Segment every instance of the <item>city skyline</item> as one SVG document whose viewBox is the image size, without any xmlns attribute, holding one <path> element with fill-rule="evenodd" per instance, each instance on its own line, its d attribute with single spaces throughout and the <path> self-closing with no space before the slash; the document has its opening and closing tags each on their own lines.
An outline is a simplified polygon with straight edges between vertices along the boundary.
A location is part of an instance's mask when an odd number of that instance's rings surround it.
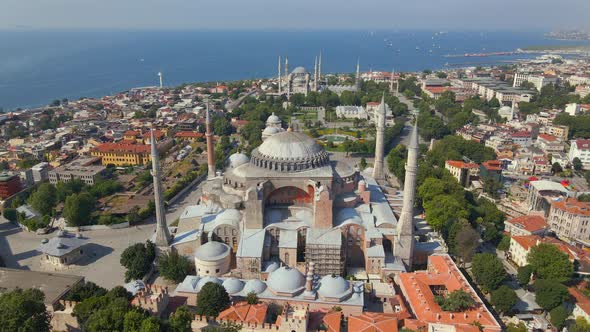
<svg viewBox="0 0 590 332">
<path fill-rule="evenodd" d="M 254 0 L 247 3 L 237 2 L 214 2 L 198 3 L 185 0 L 174 0 L 167 2 L 130 0 L 122 3 L 110 0 L 95 3 L 60 0 L 50 2 L 5 0 L 0 5 L 0 30 L 25 29 L 210 29 L 214 30 L 253 29 L 311 30 L 318 29 L 439 29 L 462 30 L 540 30 L 590 28 L 585 16 L 590 9 L 590 2 L 582 0 L 565 0 L 555 7 L 555 2 L 547 0 L 532 1 L 526 0 L 514 1 L 502 0 L 474 5 L 469 0 L 450 0 L 441 5 L 439 1 L 429 0 L 415 3 L 379 0 L 370 0 L 363 3 L 360 12 L 358 3 L 345 3 L 333 1 L 315 2 L 308 0 L 274 6 L 263 0 Z"/>
</svg>

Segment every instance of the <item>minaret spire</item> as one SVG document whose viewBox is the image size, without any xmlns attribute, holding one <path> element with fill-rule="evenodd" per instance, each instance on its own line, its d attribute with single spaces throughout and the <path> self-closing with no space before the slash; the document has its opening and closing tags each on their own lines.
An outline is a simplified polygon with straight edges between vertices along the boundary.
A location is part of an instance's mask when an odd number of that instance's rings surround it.
<svg viewBox="0 0 590 332">
<path fill-rule="evenodd" d="M 209 103 L 207 103 L 206 110 L 206 141 L 207 145 L 208 167 L 208 178 L 212 178 L 216 176 L 215 161 L 215 155 L 213 141 L 213 135 L 209 107 Z"/>
<path fill-rule="evenodd" d="M 359 91 L 360 89 L 361 78 L 360 75 L 360 59 L 361 58 L 357 59 L 356 74 L 356 86 Z"/>
<path fill-rule="evenodd" d="M 281 60 L 281 56 L 279 56 L 278 59 L 278 95 L 280 96 L 282 92 L 282 76 L 281 69 L 282 65 Z"/>
<path fill-rule="evenodd" d="M 313 90 L 316 91 L 318 90 L 318 58 L 316 55 L 314 62 L 314 86 Z"/>
<path fill-rule="evenodd" d="M 168 247 L 170 243 L 171 237 L 166 221 L 166 217 L 162 191 L 161 176 L 157 146 L 153 128 L 151 128 L 150 137 L 151 148 L 152 166 L 153 186 L 155 199 L 156 221 L 157 225 L 156 230 L 156 236 L 155 243 L 157 247 Z"/>
<path fill-rule="evenodd" d="M 413 128 L 408 149 L 408 157 L 405 169 L 405 173 L 402 210 L 397 227 L 398 238 L 395 247 L 395 255 L 401 259 L 408 269 L 411 269 L 413 256 L 414 242 L 414 228 L 413 217 L 417 176 L 419 148 L 418 141 L 418 128 L 416 122 Z"/>
<path fill-rule="evenodd" d="M 393 93 L 394 92 L 393 88 L 394 84 L 395 70 L 396 69 L 393 69 L 391 74 L 390 83 L 390 93 Z"/>
<path fill-rule="evenodd" d="M 386 108 L 384 97 L 383 93 L 381 104 L 377 113 L 376 111 L 374 116 L 376 127 L 376 135 L 375 158 L 373 172 L 373 177 L 376 180 L 384 180 L 384 148 L 385 130 Z"/>
<path fill-rule="evenodd" d="M 319 55 L 318 70 L 318 80 L 321 80 L 322 66 L 322 53 L 321 50 Z"/>
<path fill-rule="evenodd" d="M 289 99 L 290 98 L 291 84 L 289 77 L 289 71 L 288 56 L 286 56 L 285 63 L 285 73 L 287 88 L 287 99 Z"/>
</svg>

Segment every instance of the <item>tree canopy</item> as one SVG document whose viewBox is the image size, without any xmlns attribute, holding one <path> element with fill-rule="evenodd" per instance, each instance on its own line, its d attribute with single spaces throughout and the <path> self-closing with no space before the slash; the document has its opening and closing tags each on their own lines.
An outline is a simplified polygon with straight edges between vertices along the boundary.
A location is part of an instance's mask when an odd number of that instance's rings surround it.
<svg viewBox="0 0 590 332">
<path fill-rule="evenodd" d="M 183 256 L 178 254 L 176 251 L 172 251 L 161 256 L 158 260 L 158 268 L 161 274 L 165 279 L 179 283 L 183 281 L 188 274 L 193 270 L 192 264 L 190 260 Z"/>
<path fill-rule="evenodd" d="M 216 283 L 208 282 L 201 289 L 197 297 L 197 306 L 196 308 L 197 314 L 206 316 L 211 317 L 217 317 L 219 313 L 229 307 L 231 303 L 228 293 L 222 285 Z"/>
<path fill-rule="evenodd" d="M 125 273 L 125 281 L 128 282 L 132 280 L 143 278 L 149 271 L 156 256 L 155 245 L 149 241 L 145 243 L 137 243 L 125 249 L 121 256 L 120 261 L 121 265 L 127 269 Z"/>
<path fill-rule="evenodd" d="M 567 287 L 557 281 L 553 280 L 548 280 L 538 279 L 534 284 L 534 289 L 536 296 L 536 302 L 545 310 L 549 311 L 558 306 L 562 305 L 565 301 L 569 299 L 569 293 Z"/>
<path fill-rule="evenodd" d="M 461 289 L 458 289 L 449 293 L 446 297 L 442 296 L 436 296 L 435 299 L 437 303 L 441 308 L 442 310 L 454 312 L 463 311 L 467 309 L 471 308 L 475 306 L 475 301 L 470 294 L 466 292 Z"/>
<path fill-rule="evenodd" d="M 472 272 L 477 283 L 481 286 L 484 291 L 489 292 L 498 288 L 502 282 L 506 279 L 507 275 L 502 263 L 496 255 L 488 253 L 475 254 L 472 264 Z"/>
<path fill-rule="evenodd" d="M 569 256 L 566 254 L 560 251 L 558 247 L 552 244 L 543 243 L 531 248 L 531 249 L 528 255 L 528 261 L 538 279 L 551 279 L 563 282 L 569 280 L 573 272 L 573 265 L 569 260 Z"/>
<path fill-rule="evenodd" d="M 518 301 L 518 297 L 515 291 L 507 286 L 503 285 L 496 290 L 491 293 L 491 302 L 495 309 L 500 312 L 505 313 L 509 312 L 512 308 Z"/>
<path fill-rule="evenodd" d="M 17 289 L 0 295 L 0 326 L 3 331 L 41 332 L 50 331 L 50 317 L 46 309 L 44 302 L 44 296 L 43 292 L 37 289 L 29 289 L 25 290 Z"/>
</svg>

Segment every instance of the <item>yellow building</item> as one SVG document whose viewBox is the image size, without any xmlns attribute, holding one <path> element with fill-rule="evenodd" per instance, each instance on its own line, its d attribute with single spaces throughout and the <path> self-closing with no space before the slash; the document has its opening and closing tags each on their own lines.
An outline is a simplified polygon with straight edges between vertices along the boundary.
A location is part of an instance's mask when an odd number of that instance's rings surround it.
<svg viewBox="0 0 590 332">
<path fill-rule="evenodd" d="M 105 143 L 91 150 L 91 156 L 100 157 L 102 165 L 128 166 L 144 165 L 150 163 L 151 161 L 150 145 L 117 143 Z"/>
</svg>

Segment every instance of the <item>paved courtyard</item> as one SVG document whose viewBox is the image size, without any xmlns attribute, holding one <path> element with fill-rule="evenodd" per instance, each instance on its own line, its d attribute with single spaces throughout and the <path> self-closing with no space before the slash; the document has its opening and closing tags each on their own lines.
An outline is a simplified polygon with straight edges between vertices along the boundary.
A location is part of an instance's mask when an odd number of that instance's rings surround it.
<svg viewBox="0 0 590 332">
<path fill-rule="evenodd" d="M 154 220 L 138 226 L 116 230 L 87 231 L 82 234 L 89 239 L 90 244 L 86 246 L 87 257 L 77 263 L 66 270 L 60 270 L 55 272 L 84 276 L 86 280 L 94 282 L 103 287 L 111 288 L 124 283 L 124 269 L 119 262 L 121 253 L 130 245 L 135 243 L 144 242 L 149 239 L 155 230 Z M 35 250 L 41 243 L 42 239 L 56 236 L 56 232 L 45 235 L 38 235 L 34 233 L 23 231 L 12 222 L 0 223 L 0 254 L 5 263 L 6 267 L 40 271 L 55 271 L 40 263 L 40 254 Z M 200 194 L 199 188 L 188 192 L 178 203 L 168 209 L 167 214 L 167 222 L 171 223 L 180 216 L 185 207 L 196 203 Z"/>
</svg>

